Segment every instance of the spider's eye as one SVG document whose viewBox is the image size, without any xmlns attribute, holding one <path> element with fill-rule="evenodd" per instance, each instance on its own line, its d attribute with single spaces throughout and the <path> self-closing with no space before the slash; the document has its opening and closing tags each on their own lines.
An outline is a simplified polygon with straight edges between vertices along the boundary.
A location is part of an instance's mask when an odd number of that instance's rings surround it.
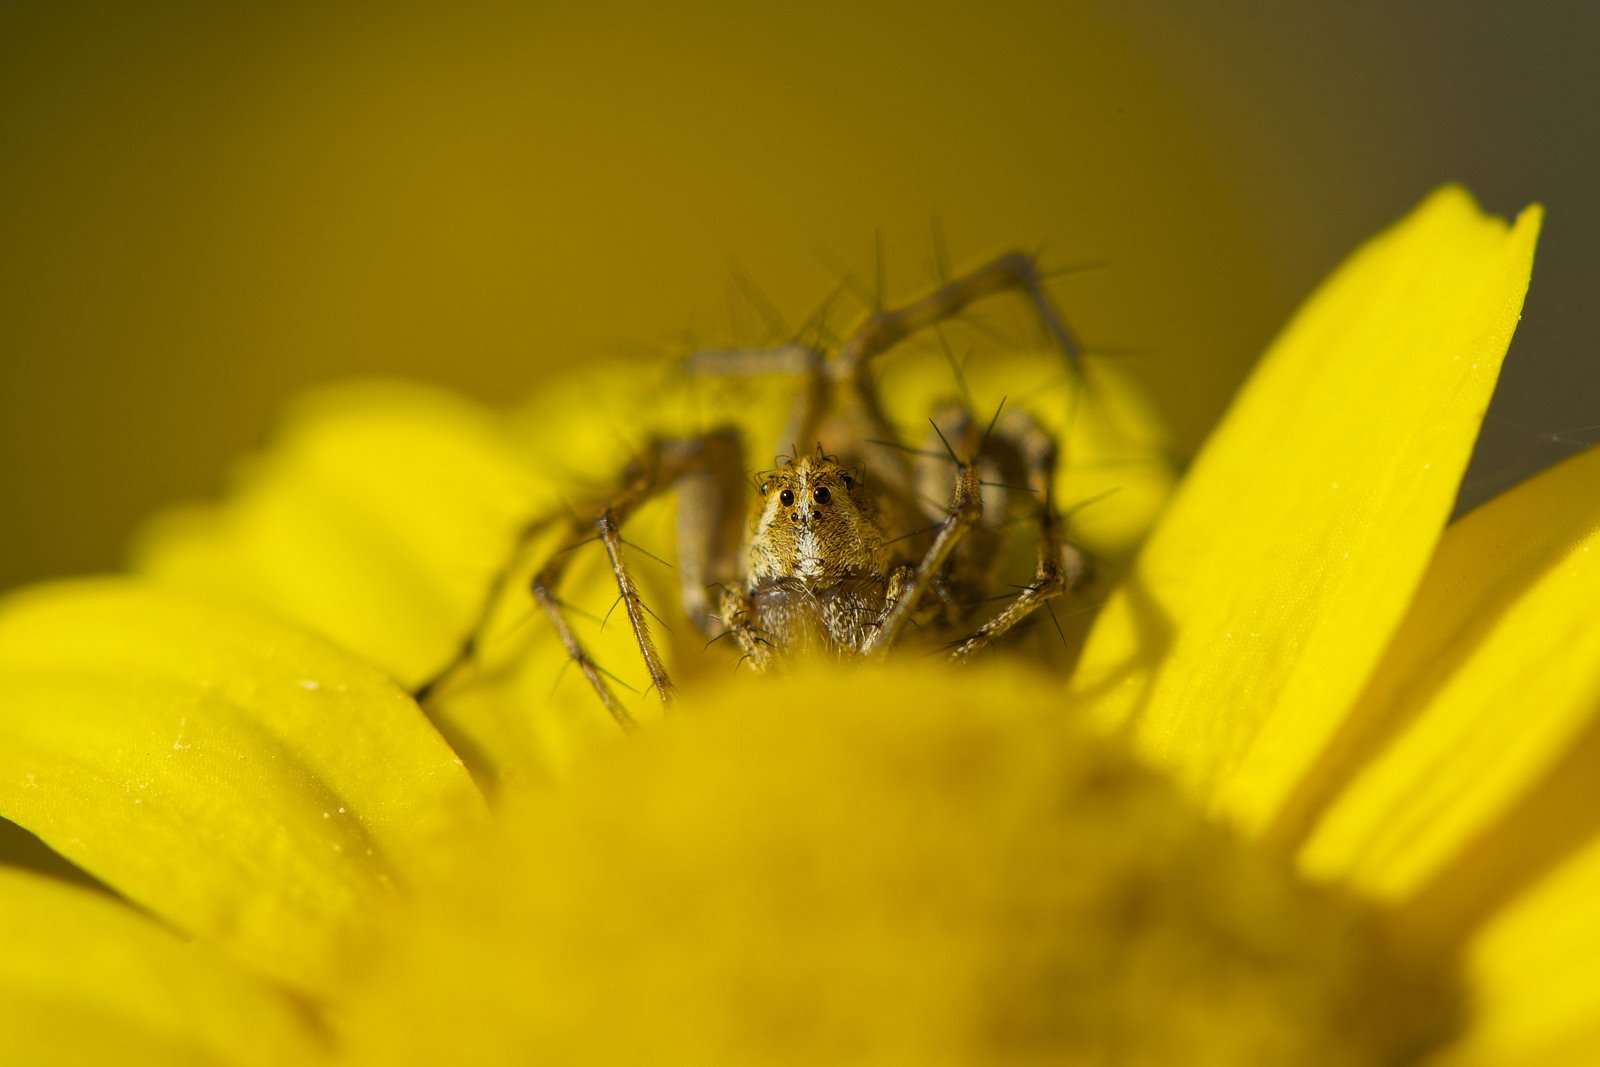
<svg viewBox="0 0 1600 1067">
<path fill-rule="evenodd" d="M 794 502 L 794 494 L 792 490 L 784 489 L 780 494 L 780 501 L 782 505 L 786 507 L 791 506 Z"/>
<path fill-rule="evenodd" d="M 854 484 L 854 480 L 852 476 L 848 474 L 842 474 L 842 481 L 847 489 L 852 488 Z"/>
<path fill-rule="evenodd" d="M 759 493 L 764 496 L 768 492 L 769 484 L 763 481 L 758 488 Z"/>
<path fill-rule="evenodd" d="M 825 504 L 829 503 L 831 496 L 830 490 L 826 487 L 819 487 L 814 490 L 813 496 L 816 502 L 820 504 Z"/>
</svg>

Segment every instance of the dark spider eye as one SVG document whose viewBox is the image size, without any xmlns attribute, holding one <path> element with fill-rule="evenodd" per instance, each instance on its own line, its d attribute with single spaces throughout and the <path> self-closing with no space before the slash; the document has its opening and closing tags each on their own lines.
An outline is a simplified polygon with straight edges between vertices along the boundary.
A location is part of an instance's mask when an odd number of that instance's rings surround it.
<svg viewBox="0 0 1600 1067">
<path fill-rule="evenodd" d="M 829 503 L 831 496 L 830 490 L 826 487 L 819 487 L 814 490 L 813 496 L 815 501 L 820 504 L 825 504 Z"/>
<path fill-rule="evenodd" d="M 794 502 L 794 493 L 788 489 L 784 489 L 780 494 L 780 501 L 782 505 L 786 507 L 791 506 Z"/>
<path fill-rule="evenodd" d="M 760 494 L 764 496 L 768 491 L 769 487 L 768 483 L 763 482 L 759 486 L 758 490 Z"/>
<path fill-rule="evenodd" d="M 847 489 L 852 488 L 854 484 L 854 480 L 852 476 L 848 474 L 844 474 L 842 477 L 842 481 Z"/>
</svg>

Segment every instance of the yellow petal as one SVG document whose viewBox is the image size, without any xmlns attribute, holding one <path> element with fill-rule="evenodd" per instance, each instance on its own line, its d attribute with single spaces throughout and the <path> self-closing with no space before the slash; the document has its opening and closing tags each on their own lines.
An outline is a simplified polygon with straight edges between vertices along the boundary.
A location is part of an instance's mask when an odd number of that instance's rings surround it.
<svg viewBox="0 0 1600 1067">
<path fill-rule="evenodd" d="M 493 412 L 443 390 L 392 382 L 354 382 L 309 393 L 290 411 L 275 446 L 246 468 L 232 497 L 222 505 L 178 511 L 152 526 L 143 539 L 135 566 L 160 582 L 264 610 L 304 625 L 386 668 L 408 688 L 428 678 L 460 648 L 497 573 L 514 563 L 518 531 L 536 516 L 566 513 L 561 490 L 574 488 L 568 463 L 553 461 L 544 472 L 567 474 L 567 481 L 539 475 L 541 458 L 525 451 Z M 528 558 L 551 549 L 548 536 L 525 553 L 486 635 L 468 681 L 490 680 L 491 684 L 453 687 L 429 705 L 430 716 L 485 783 L 564 765 L 574 752 L 615 731 L 574 673 L 559 706 L 537 715 L 531 711 L 548 703 L 564 657 L 527 592 Z M 549 447 L 557 451 L 573 440 L 563 429 L 587 410 L 569 401 L 548 413 Z M 583 558 L 577 578 L 601 587 L 598 549 Z M 624 661 L 632 646 L 596 652 L 608 666 Z M 600 448 L 574 451 L 601 465 L 610 457 Z M 529 663 L 531 649 L 550 653 L 538 663 Z M 598 613 L 612 602 L 600 589 Z M 612 627 L 612 639 L 621 640 L 626 627 Z M 578 485 L 602 480 L 592 471 Z"/>
<path fill-rule="evenodd" d="M 481 801 L 457 760 L 404 694 L 381 672 L 295 629 L 124 581 L 104 580 L 32 589 L 10 598 L 0 610 L 0 814 L 35 833 L 59 853 L 177 927 L 208 940 L 269 973 L 318 989 L 328 985 L 327 952 L 340 928 L 359 923 L 376 895 L 425 866 L 441 835 L 481 811 Z"/>
<path fill-rule="evenodd" d="M 1126 731 L 1143 753 L 1165 766 L 1212 808 L 1254 828 L 1270 818 L 1356 697 L 1404 611 L 1447 517 L 1525 293 L 1541 212 L 1530 207 L 1514 227 L 1480 214 L 1464 191 L 1448 187 L 1433 195 L 1408 218 L 1363 248 L 1316 293 L 1274 345 L 1195 464 L 1119 592 L 1097 623 L 1075 685 L 1099 723 Z"/>
<path fill-rule="evenodd" d="M 1598 842 L 1573 858 L 1493 922 L 1473 943 L 1467 961 L 1476 1003 L 1473 1028 L 1459 1047 L 1439 1067 L 1562 1067 L 1600 1062 L 1600 984 L 1595 981 L 1595 962 L 1600 955 L 1600 846 Z"/>
<path fill-rule="evenodd" d="M 405 685 L 415 685 L 454 649 L 495 568 L 505 561 L 517 526 L 532 516 L 539 495 L 529 467 L 489 413 L 448 392 L 417 385 L 373 381 L 326 388 L 301 397 L 286 415 L 275 446 L 243 469 L 226 508 L 190 508 L 165 515 L 145 532 L 135 554 L 135 569 L 170 585 L 236 601 L 296 620 L 386 669 Z"/>
<path fill-rule="evenodd" d="M 1470 921 L 1525 870 L 1502 868 L 1513 853 L 1532 863 L 1535 851 L 1566 848 L 1600 828 L 1600 748 L 1584 740 L 1600 727 L 1600 626 L 1594 625 L 1600 582 L 1600 449 L 1588 450 L 1467 515 L 1448 530 L 1407 620 L 1304 802 L 1303 822 L 1327 806 L 1304 847 L 1303 861 L 1313 873 L 1338 877 L 1389 899 L 1427 892 L 1426 920 L 1435 926 Z M 1519 811 L 1556 786 L 1556 773 L 1597 786 L 1542 806 L 1536 820 Z M 1513 834 L 1502 827 L 1509 819 L 1520 824 Z"/>
<path fill-rule="evenodd" d="M 307 1014 L 280 990 L 242 971 L 203 946 L 190 944 L 113 897 L 22 872 L 0 868 L 0 1023 L 6 1061 L 17 1064 L 114 1063 L 121 1065 L 306 1063 L 320 1060 L 324 1047 Z"/>
</svg>

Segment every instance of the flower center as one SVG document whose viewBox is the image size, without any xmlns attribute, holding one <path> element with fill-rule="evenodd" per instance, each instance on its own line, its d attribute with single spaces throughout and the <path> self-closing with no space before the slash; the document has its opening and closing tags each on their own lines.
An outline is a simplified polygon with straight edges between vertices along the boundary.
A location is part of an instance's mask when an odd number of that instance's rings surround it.
<svg viewBox="0 0 1600 1067">
<path fill-rule="evenodd" d="M 371 1062 L 509 1060 L 532 1062 L 849 1063 L 1367 1064 L 1411 1061 L 1453 1034 L 1458 1005 L 1450 969 L 1410 958 L 1388 937 L 1381 912 L 1335 889 L 1306 884 L 1275 857 L 1198 816 L 1176 791 L 1105 742 L 1087 736 L 1038 680 L 995 674 L 944 675 L 796 674 L 728 689 L 719 707 L 699 709 L 622 747 L 571 783 L 507 801 L 493 834 L 398 917 L 351 1005 L 353 1044 Z"/>
</svg>

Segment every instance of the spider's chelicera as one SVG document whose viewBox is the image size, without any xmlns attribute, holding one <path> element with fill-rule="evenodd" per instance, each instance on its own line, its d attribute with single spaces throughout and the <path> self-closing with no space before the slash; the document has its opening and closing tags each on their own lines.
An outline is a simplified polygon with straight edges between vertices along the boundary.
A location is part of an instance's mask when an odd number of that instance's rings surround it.
<svg viewBox="0 0 1600 1067">
<path fill-rule="evenodd" d="M 803 383 L 781 440 L 821 442 L 812 454 L 789 456 L 755 478 L 753 500 L 740 433 L 728 426 L 690 437 L 654 437 L 623 471 L 614 491 L 592 509 L 575 513 L 564 538 L 531 579 L 531 590 L 565 648 L 608 711 L 626 727 L 633 722 L 571 626 L 558 589 L 577 546 L 598 539 L 604 547 L 641 657 L 659 695 L 670 702 L 674 688 L 650 632 L 650 618 L 624 554 L 622 527 L 639 507 L 664 491 L 678 493 L 677 569 L 684 612 L 709 637 L 731 637 L 748 665 L 764 673 L 802 656 L 863 659 L 884 655 L 912 629 L 945 642 L 949 659 L 962 661 L 995 642 L 1043 605 L 1077 585 L 1084 572 L 1083 556 L 1066 541 L 1063 519 L 1051 492 L 1059 452 L 1054 438 L 1022 410 L 1000 408 L 984 419 L 958 401 L 934 413 L 922 448 L 899 443 L 867 365 L 901 341 L 952 317 L 980 298 L 1008 290 L 1027 296 L 1050 338 L 1076 372 L 1081 349 L 1042 289 L 1040 271 L 1030 256 L 1013 252 L 949 281 L 913 304 L 872 314 L 832 352 L 796 341 L 776 348 L 703 351 L 689 357 L 689 374 L 739 376 L 798 371 Z M 1032 526 L 1038 543 L 1034 578 L 994 611 L 996 577 L 1006 530 L 1022 521 Z M 422 701 L 471 660 L 492 606 L 502 593 L 503 573 L 458 653 L 416 694 Z M 524 530 L 524 544 L 558 520 L 545 518 Z M 869 446 L 879 446 L 868 477 L 865 456 Z"/>
</svg>

